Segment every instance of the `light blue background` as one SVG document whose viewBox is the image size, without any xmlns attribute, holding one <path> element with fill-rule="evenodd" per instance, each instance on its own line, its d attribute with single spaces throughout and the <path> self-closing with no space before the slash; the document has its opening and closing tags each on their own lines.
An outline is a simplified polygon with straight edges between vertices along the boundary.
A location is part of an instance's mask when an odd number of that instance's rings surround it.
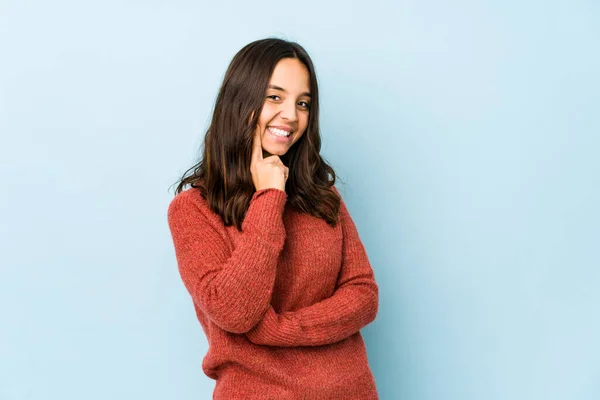
<svg viewBox="0 0 600 400">
<path fill-rule="evenodd" d="M 1 234 L 0 239 L 0 400 L 209 399 L 215 382 L 202 375 L 201 362 L 208 346 L 178 274 L 166 218 L 171 185 L 196 159 L 218 88 L 230 59 L 246 43 L 269 35 L 299 41 L 313 57 L 321 84 L 323 153 L 346 184 L 338 183 L 365 244 L 380 287 L 380 311 L 376 321 L 362 330 L 382 399 L 429 400 L 600 399 L 600 138 L 600 5 L 594 1 L 371 1 L 352 4 L 340 1 L 269 2 L 127 1 L 0 1 Z"/>
</svg>

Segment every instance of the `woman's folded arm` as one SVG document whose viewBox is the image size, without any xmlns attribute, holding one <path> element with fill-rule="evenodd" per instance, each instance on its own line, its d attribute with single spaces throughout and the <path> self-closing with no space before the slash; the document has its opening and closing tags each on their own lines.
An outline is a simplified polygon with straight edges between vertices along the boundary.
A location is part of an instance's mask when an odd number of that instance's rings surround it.
<svg viewBox="0 0 600 400">
<path fill-rule="evenodd" d="M 332 296 L 314 304 L 297 310 L 279 314 L 270 306 L 259 323 L 245 334 L 255 344 L 286 347 L 301 346 L 316 346 L 335 343 L 349 337 L 374 320 L 378 311 L 378 287 L 365 249 L 361 241 L 356 227 L 342 199 L 340 209 L 340 221 L 342 225 L 343 243 L 342 250 L 343 254 L 341 267 L 336 286 L 336 290 Z"/>
</svg>

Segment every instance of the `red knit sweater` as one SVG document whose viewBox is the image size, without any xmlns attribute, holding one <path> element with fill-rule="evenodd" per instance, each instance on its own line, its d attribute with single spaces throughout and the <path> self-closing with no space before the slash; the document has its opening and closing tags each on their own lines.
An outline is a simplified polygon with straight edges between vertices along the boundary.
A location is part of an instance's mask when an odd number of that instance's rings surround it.
<svg viewBox="0 0 600 400">
<path fill-rule="evenodd" d="M 358 399 L 363 400 L 378 399 L 375 381 L 369 366 L 364 342 L 359 330 L 374 320 L 378 310 L 378 286 L 364 247 L 343 200 L 340 209 L 340 221 L 334 229 L 324 221 L 286 206 L 287 192 L 273 188 L 263 189 L 254 193 L 242 225 L 242 233 L 233 226 L 225 227 L 217 214 L 211 211 L 198 189 L 190 188 L 178 194 L 169 205 L 168 221 L 174 244 L 177 263 L 182 280 L 193 301 L 196 313 L 208 341 L 208 351 L 202 362 L 203 373 L 216 381 L 213 399 L 311 399 Z"/>
</svg>

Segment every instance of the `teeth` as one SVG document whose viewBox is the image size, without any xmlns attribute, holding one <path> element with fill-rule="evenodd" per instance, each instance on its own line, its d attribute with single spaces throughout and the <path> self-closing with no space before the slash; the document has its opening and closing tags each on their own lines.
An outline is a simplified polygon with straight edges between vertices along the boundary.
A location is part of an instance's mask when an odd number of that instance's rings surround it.
<svg viewBox="0 0 600 400">
<path fill-rule="evenodd" d="M 292 133 L 283 130 L 271 127 L 267 128 L 274 134 L 278 136 L 286 137 L 290 135 Z"/>
</svg>

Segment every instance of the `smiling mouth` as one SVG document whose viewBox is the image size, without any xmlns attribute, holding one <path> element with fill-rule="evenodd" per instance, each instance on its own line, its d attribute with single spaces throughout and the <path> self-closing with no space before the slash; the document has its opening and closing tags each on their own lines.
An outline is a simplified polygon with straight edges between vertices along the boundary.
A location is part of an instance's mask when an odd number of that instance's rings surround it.
<svg viewBox="0 0 600 400">
<path fill-rule="evenodd" d="M 273 135 L 279 137 L 286 138 L 290 136 L 291 134 L 291 132 L 284 130 L 272 127 L 268 127 L 267 130 Z"/>
</svg>

